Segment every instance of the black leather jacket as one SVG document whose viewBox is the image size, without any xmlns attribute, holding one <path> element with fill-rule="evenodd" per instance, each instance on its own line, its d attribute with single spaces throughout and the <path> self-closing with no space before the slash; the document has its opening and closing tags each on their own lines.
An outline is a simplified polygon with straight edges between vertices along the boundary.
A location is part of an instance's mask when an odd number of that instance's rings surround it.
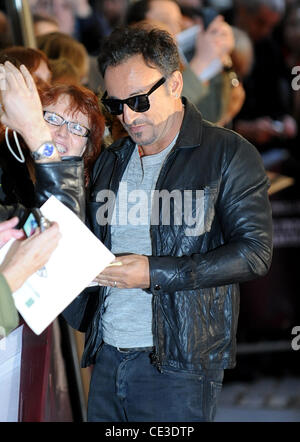
<svg viewBox="0 0 300 442">
<path fill-rule="evenodd" d="M 203 120 L 193 105 L 185 100 L 185 116 L 176 144 L 161 169 L 156 188 L 169 190 L 193 190 L 193 199 L 197 190 L 204 190 L 204 209 L 202 231 L 197 236 L 187 236 L 185 220 L 181 225 L 162 225 L 160 212 L 160 224 L 151 226 L 152 254 L 149 258 L 151 283 L 148 293 L 153 295 L 153 333 L 155 349 L 152 360 L 162 372 L 167 367 L 188 371 L 196 371 L 202 368 L 229 368 L 235 366 L 236 335 L 239 307 L 239 282 L 250 280 L 266 274 L 270 266 L 272 253 L 272 229 L 271 210 L 267 193 L 268 181 L 260 156 L 255 148 L 244 139 L 230 130 L 217 127 Z M 110 189 L 116 194 L 123 174 L 135 146 L 129 137 L 115 143 L 100 156 L 94 168 L 88 211 L 88 220 L 94 233 L 110 248 L 110 225 L 102 226 L 97 223 L 97 212 L 103 203 L 97 201 L 98 192 L 103 189 Z M 101 326 L 101 317 L 104 308 L 105 286 L 95 289 L 88 289 L 77 298 L 63 314 L 73 327 L 86 332 L 86 343 L 81 366 L 92 364 L 102 341 Z"/>
<path fill-rule="evenodd" d="M 80 157 L 67 157 L 62 161 L 58 162 L 40 163 L 35 163 L 36 180 L 35 191 L 36 207 L 40 207 L 52 194 L 68 207 L 84 221 L 85 219 L 85 195 L 84 186 L 83 163 Z M 0 221 L 4 221 L 14 216 L 18 216 L 20 220 L 19 227 L 22 225 L 22 221 L 26 212 L 26 208 L 21 204 L 15 204 L 8 206 L 0 205 Z"/>
</svg>

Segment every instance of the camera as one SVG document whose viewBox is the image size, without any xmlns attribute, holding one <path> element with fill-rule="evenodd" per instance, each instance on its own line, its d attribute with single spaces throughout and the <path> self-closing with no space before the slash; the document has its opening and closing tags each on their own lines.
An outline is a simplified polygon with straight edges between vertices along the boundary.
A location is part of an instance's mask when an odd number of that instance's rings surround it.
<svg viewBox="0 0 300 442">
<path fill-rule="evenodd" d="M 202 17 L 204 29 L 207 29 L 210 24 L 219 14 L 219 12 L 212 8 L 208 7 L 204 7 L 199 11 L 199 15 Z"/>
<path fill-rule="evenodd" d="M 27 218 L 24 223 L 22 228 L 27 238 L 31 236 L 36 232 L 37 228 L 40 228 L 40 232 L 42 232 L 46 229 L 51 225 L 50 221 L 43 215 L 40 209 L 36 208 L 32 208 Z"/>
</svg>

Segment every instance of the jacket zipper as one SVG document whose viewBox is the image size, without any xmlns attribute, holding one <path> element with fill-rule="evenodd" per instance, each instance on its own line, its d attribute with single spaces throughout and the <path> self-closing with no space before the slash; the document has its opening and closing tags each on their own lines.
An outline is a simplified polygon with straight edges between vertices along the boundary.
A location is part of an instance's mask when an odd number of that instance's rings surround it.
<svg viewBox="0 0 300 442">
<path fill-rule="evenodd" d="M 157 313 L 158 307 L 157 309 L 158 299 L 158 295 L 154 294 L 153 297 L 153 304 L 154 302 L 153 311 L 153 319 L 154 325 L 153 323 L 154 333 L 154 353 L 151 354 L 151 361 L 152 365 L 156 367 L 161 374 L 163 371 L 161 365 L 161 361 L 159 355 L 158 331 L 157 318 Z"/>
<path fill-rule="evenodd" d="M 153 296 L 153 319 L 154 325 L 153 323 L 154 335 L 154 348 L 155 348 L 154 352 L 151 356 L 151 363 L 157 368 L 160 373 L 163 373 L 162 365 L 159 353 L 158 325 L 158 319 L 157 321 L 158 311 L 158 295 L 154 293 Z M 162 177 L 165 171 L 167 164 L 170 160 L 170 158 L 173 158 L 174 152 L 174 147 L 169 154 L 165 159 L 160 171 L 156 184 L 156 190 L 157 188 L 157 184 Z M 150 232 L 152 247 L 152 254 L 155 250 L 155 254 L 157 253 L 156 244 L 154 244 L 151 226 L 150 227 Z"/>
<path fill-rule="evenodd" d="M 161 374 L 163 371 L 161 367 L 161 362 L 159 354 L 159 349 L 158 328 L 158 322 L 157 318 L 158 314 L 158 295 L 154 293 L 152 293 L 153 299 L 153 331 L 154 347 L 154 351 L 151 355 L 151 361 L 152 365 L 156 367 Z M 155 252 L 156 254 L 156 246 L 153 241 L 152 229 L 150 225 L 150 234 L 152 246 L 152 254 L 154 250 Z"/>
</svg>

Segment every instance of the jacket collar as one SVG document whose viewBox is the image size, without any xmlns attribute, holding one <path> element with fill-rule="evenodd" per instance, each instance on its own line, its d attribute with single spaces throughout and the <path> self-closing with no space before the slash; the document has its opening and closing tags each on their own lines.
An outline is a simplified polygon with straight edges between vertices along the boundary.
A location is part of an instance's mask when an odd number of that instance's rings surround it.
<svg viewBox="0 0 300 442">
<path fill-rule="evenodd" d="M 188 148 L 192 148 L 200 145 L 202 141 L 202 132 L 203 122 L 202 117 L 200 113 L 192 103 L 186 98 L 182 96 L 182 102 L 185 107 L 185 110 L 183 119 L 178 138 L 176 142 L 175 149 Z"/>
<path fill-rule="evenodd" d="M 182 102 L 185 107 L 184 115 L 182 123 L 178 137 L 175 145 L 174 150 L 178 149 L 187 148 L 193 148 L 200 145 L 202 141 L 202 133 L 203 121 L 202 117 L 200 113 L 192 103 L 186 98 L 182 96 Z M 112 151 L 118 155 L 126 155 L 127 152 L 132 152 L 135 144 L 130 137 L 126 137 L 116 141 L 106 149 Z"/>
</svg>

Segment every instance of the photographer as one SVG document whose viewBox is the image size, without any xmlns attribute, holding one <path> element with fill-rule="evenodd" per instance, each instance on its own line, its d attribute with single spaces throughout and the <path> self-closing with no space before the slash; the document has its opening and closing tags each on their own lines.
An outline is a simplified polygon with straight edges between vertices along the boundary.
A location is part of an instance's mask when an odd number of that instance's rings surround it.
<svg viewBox="0 0 300 442">
<path fill-rule="evenodd" d="M 24 236 L 23 232 L 15 228 L 19 220 L 15 217 L 0 223 L 0 248 L 12 238 L 16 239 L 15 243 L 11 247 L 0 267 L 0 338 L 4 331 L 4 336 L 6 335 L 18 325 L 18 315 L 11 294 L 20 288 L 27 279 L 29 277 L 39 269 L 44 266 L 57 246 L 60 236 L 57 222 L 42 233 L 37 233 L 25 240 L 21 240 Z"/>
</svg>

